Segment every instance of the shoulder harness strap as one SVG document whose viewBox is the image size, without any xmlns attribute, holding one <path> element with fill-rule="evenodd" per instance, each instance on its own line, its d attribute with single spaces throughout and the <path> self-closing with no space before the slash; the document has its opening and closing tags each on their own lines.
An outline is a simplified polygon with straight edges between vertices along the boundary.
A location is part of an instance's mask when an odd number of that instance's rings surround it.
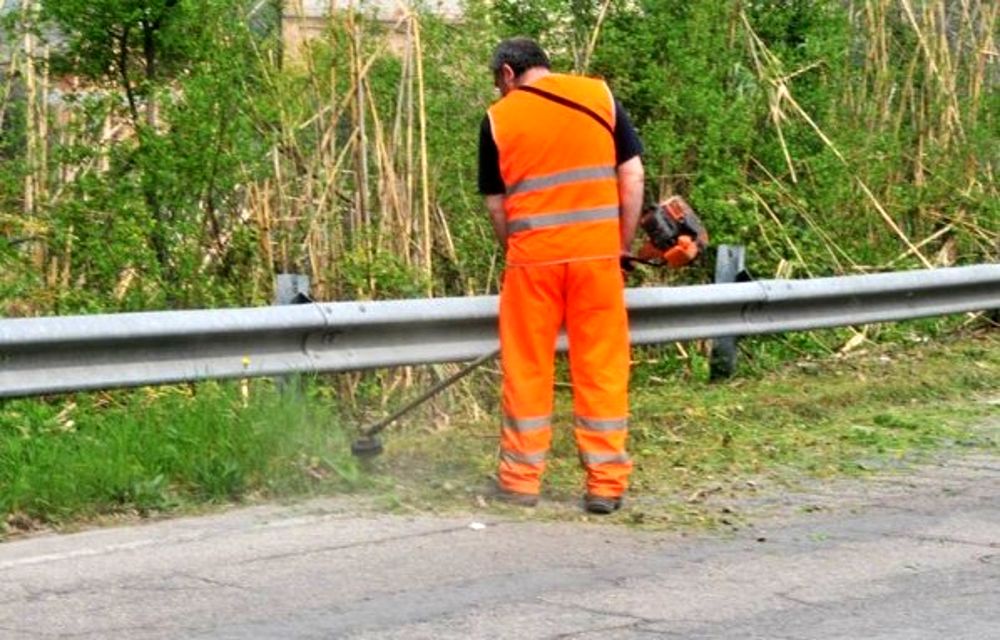
<svg viewBox="0 0 1000 640">
<path fill-rule="evenodd" d="M 614 137 L 614 131 L 610 124 L 609 124 L 595 112 L 589 108 L 574 101 L 550 92 L 531 86 L 521 86 L 518 90 L 527 92 L 538 96 L 587 115 L 595 120 Z"/>
</svg>

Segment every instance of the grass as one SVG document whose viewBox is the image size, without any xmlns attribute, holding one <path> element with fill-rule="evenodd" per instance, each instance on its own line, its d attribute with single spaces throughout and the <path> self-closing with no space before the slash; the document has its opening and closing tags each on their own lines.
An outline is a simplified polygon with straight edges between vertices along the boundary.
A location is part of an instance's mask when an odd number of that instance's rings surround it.
<svg viewBox="0 0 1000 640">
<path fill-rule="evenodd" d="M 237 383 L 208 383 L 192 387 L 173 387 L 106 394 L 87 394 L 51 401 L 25 400 L 0 404 L 0 521 L 10 530 L 28 529 L 43 525 L 58 525 L 108 516 L 146 515 L 264 497 L 326 493 L 356 488 L 365 483 L 364 475 L 348 451 L 349 438 L 335 423 L 330 405 L 292 393 L 281 394 L 266 382 L 257 382 L 245 401 Z"/>
<path fill-rule="evenodd" d="M 525 514 L 487 504 L 482 497 L 496 465 L 496 421 L 472 422 L 453 411 L 448 427 L 433 427 L 435 413 L 425 410 L 387 435 L 387 454 L 364 466 L 350 456 L 346 411 L 319 381 L 304 382 L 283 393 L 267 380 L 250 383 L 248 395 L 238 383 L 217 383 L 0 403 L 0 537 L 28 529 L 208 509 L 220 504 L 352 492 L 368 495 L 377 509 L 446 512 L 477 510 Z M 1000 334 L 987 329 L 923 343 L 870 345 L 844 354 L 805 358 L 765 371 L 745 361 L 740 378 L 710 384 L 704 364 L 665 367 L 660 359 L 638 365 L 633 380 L 631 450 L 636 465 L 628 510 L 610 520 L 666 527 L 724 524 L 735 517 L 715 499 L 753 495 L 765 487 L 782 490 L 804 479 L 852 475 L 910 464 L 942 450 L 969 447 L 997 449 L 1000 366 Z M 582 489 L 582 474 L 568 425 L 572 400 L 566 384 L 557 389 L 557 427 L 541 505 L 530 517 L 564 519 L 581 517 L 577 502 Z M 496 406 L 495 374 L 481 371 L 462 393 L 480 393 L 482 407 Z M 975 427 L 991 421 L 993 430 Z M 750 343 L 747 356 L 761 347 Z M 636 352 L 647 361 L 653 352 Z"/>
</svg>

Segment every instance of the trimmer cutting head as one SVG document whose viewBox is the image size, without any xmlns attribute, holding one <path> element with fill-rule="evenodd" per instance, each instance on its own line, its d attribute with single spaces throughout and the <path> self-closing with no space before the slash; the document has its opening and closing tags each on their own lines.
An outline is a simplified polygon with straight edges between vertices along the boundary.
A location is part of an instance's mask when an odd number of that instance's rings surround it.
<svg viewBox="0 0 1000 640">
<path fill-rule="evenodd" d="M 360 437 L 353 442 L 351 446 L 351 451 L 354 456 L 364 459 L 370 459 L 379 456 L 384 450 L 381 439 L 376 435 L 369 435 Z"/>
</svg>

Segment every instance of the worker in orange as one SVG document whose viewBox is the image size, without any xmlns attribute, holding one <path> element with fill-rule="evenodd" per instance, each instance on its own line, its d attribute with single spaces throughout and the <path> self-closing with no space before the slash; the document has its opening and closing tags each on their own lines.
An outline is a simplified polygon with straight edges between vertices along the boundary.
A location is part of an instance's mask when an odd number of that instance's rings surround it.
<svg viewBox="0 0 1000 640">
<path fill-rule="evenodd" d="M 632 466 L 626 451 L 630 346 L 621 263 L 630 250 L 641 209 L 643 190 L 642 144 L 626 113 L 602 80 L 551 72 L 545 50 L 528 38 L 514 38 L 499 43 L 490 64 L 501 98 L 491 106 L 482 123 L 479 150 L 479 183 L 497 238 L 506 251 L 506 266 L 501 287 L 499 321 L 502 370 L 502 425 L 497 488 L 502 499 L 529 507 L 537 504 L 547 451 L 551 442 L 555 348 L 559 329 L 566 327 L 574 401 L 574 432 L 586 476 L 585 510 L 593 513 L 608 514 L 620 508 Z"/>
</svg>

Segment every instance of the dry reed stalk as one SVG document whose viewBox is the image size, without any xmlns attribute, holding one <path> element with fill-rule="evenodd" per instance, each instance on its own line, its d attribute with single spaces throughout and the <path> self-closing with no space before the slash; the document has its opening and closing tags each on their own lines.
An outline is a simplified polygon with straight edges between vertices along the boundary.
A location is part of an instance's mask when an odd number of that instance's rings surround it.
<svg viewBox="0 0 1000 640">
<path fill-rule="evenodd" d="M 779 92 L 773 91 L 768 94 L 769 108 L 769 116 L 775 127 L 786 163 L 790 177 L 793 183 L 798 183 L 796 171 L 783 133 L 782 122 L 787 119 L 781 108 Z M 755 67 L 760 77 L 766 77 L 767 75 L 765 63 L 759 58 L 756 47 L 751 47 L 751 53 Z"/>
<path fill-rule="evenodd" d="M 757 236 L 774 256 L 782 256 L 783 252 L 781 250 L 771 238 L 767 227 L 764 223 L 764 219 L 760 216 L 756 216 L 756 222 L 759 232 Z M 784 257 L 780 259 L 784 262 Z"/>
<path fill-rule="evenodd" d="M 41 85 L 38 95 L 38 104 L 36 109 L 38 140 L 38 158 L 37 177 L 38 203 L 43 204 L 47 201 L 48 191 L 48 179 L 49 101 L 49 97 L 51 89 L 51 82 L 49 64 L 49 47 L 45 45 L 42 49 L 41 61 L 42 69 Z"/>
<path fill-rule="evenodd" d="M 35 54 L 35 37 L 33 32 L 30 28 L 25 30 L 23 41 L 24 60 L 20 69 L 25 85 L 27 109 L 26 120 L 26 161 L 28 169 L 24 178 L 23 195 L 23 210 L 26 216 L 31 217 L 35 214 L 35 196 L 36 192 L 35 175 L 38 159 L 38 142 L 37 119 L 35 114 L 37 99 L 37 84 L 34 60 Z M 30 25 L 34 7 L 34 0 L 22 0 L 21 8 L 23 24 Z"/>
<path fill-rule="evenodd" d="M 271 150 L 272 160 L 272 164 L 274 171 L 275 197 L 279 206 L 286 200 L 282 176 L 281 166 L 278 148 L 276 147 Z M 289 252 L 286 240 L 283 233 L 279 240 L 279 243 L 273 264 L 278 267 L 283 271 L 287 272 L 290 268 L 289 259 Z M 274 220 L 273 216 L 270 220 Z"/>
<path fill-rule="evenodd" d="M 421 207 L 423 265 L 427 281 L 427 287 L 426 292 L 429 297 L 433 296 L 433 272 L 432 237 L 430 202 L 429 169 L 428 163 L 426 107 L 423 64 L 423 52 L 420 21 L 417 15 L 413 14 L 412 20 L 414 39 L 414 45 L 417 91 L 420 155 Z"/>
<path fill-rule="evenodd" d="M 890 57 L 888 39 L 887 18 L 892 0 L 881 0 L 877 2 L 868 2 L 869 27 L 867 36 L 869 57 L 873 59 L 873 68 L 871 72 L 875 79 L 875 99 L 874 103 L 880 105 L 878 124 L 884 123 L 890 112 L 892 83 L 889 63 Z M 873 128 L 876 123 L 869 123 Z"/>
<path fill-rule="evenodd" d="M 307 235 L 310 239 L 307 257 L 319 286 L 316 290 L 316 295 L 324 295 L 328 293 L 324 283 L 334 279 L 337 266 L 335 256 L 342 254 L 352 239 L 349 235 L 336 233 L 340 226 L 334 220 L 323 215 L 327 210 L 332 213 L 336 210 L 332 202 L 333 198 L 350 199 L 340 193 L 338 178 L 349 154 L 356 148 L 360 129 L 354 128 L 342 148 L 336 151 L 336 121 L 331 119 L 321 138 L 321 150 L 316 155 L 316 161 L 320 166 L 314 169 L 314 174 L 322 174 L 324 186 L 319 198 L 313 202 L 306 225 Z M 328 149 L 330 153 L 324 153 L 322 149 Z"/>
<path fill-rule="evenodd" d="M 406 187 L 408 211 L 405 221 L 404 235 L 407 239 L 412 238 L 415 218 L 416 186 L 414 124 L 416 116 L 415 111 L 415 52 L 413 19 L 408 22 L 409 35 L 408 62 L 407 69 L 408 73 L 405 79 L 407 104 L 406 123 L 406 155 L 405 159 L 406 175 Z M 411 259 L 410 264 L 414 264 L 415 260 Z"/>
<path fill-rule="evenodd" d="M 305 263 L 311 260 L 310 251 L 309 224 L 302 224 L 303 220 L 311 221 L 313 213 L 315 180 L 311 179 L 317 170 L 307 159 L 298 141 L 294 119 L 287 100 L 278 100 L 278 142 L 269 151 L 273 173 L 273 194 L 269 187 L 272 181 L 264 181 L 268 188 L 258 192 L 266 194 L 270 228 L 267 235 L 272 239 L 271 261 L 269 268 L 284 271 L 306 267 Z M 267 62 L 255 45 L 254 50 L 257 57 L 259 70 L 266 86 L 276 94 L 281 93 L 281 87 L 274 71 L 275 67 Z M 291 166 L 285 169 L 283 159 L 287 158 Z M 271 211 L 282 212 L 276 216 Z"/>
<path fill-rule="evenodd" d="M 610 6 L 613 0 L 604 0 L 598 14 L 596 22 L 591 34 L 581 62 L 578 69 L 579 73 L 586 73 L 587 71 L 601 31 L 602 26 Z"/>
<path fill-rule="evenodd" d="M 960 140 L 966 137 L 962 126 L 957 96 L 949 79 L 954 77 L 947 54 L 948 46 L 946 40 L 944 46 L 944 55 L 939 49 L 936 53 L 929 41 L 925 31 L 918 22 L 910 0 L 900 0 L 900 4 L 912 27 L 925 56 L 929 72 L 941 86 L 941 90 L 949 104 L 945 111 L 946 122 L 943 127 L 943 132 L 950 133 L 953 127 Z M 924 23 L 933 28 L 935 20 L 934 15 L 934 4 L 927 4 L 924 8 Z M 939 0 L 936 4 L 943 8 L 943 0 Z M 947 147 L 947 137 L 942 143 Z M 942 65 L 946 65 L 942 70 Z"/>
<path fill-rule="evenodd" d="M 300 130 L 306 129 L 318 120 L 332 113 L 333 118 L 337 119 L 342 112 L 351 104 L 351 96 L 357 91 L 352 79 L 352 83 L 344 98 L 339 102 L 321 109 L 295 127 Z M 386 38 L 377 46 L 375 50 L 366 60 L 360 71 L 360 76 L 364 78 L 368 75 L 373 64 L 384 55 L 389 46 L 388 40 Z M 407 15 L 400 18 L 395 24 L 394 29 L 398 29 L 405 22 L 409 20 L 409 16 Z"/>
<path fill-rule="evenodd" d="M 60 269 L 60 260 L 58 256 L 51 256 L 42 267 L 41 271 L 44 276 L 45 290 L 47 297 L 58 297 Z"/>
<path fill-rule="evenodd" d="M 485 288 L 482 295 L 488 295 L 494 291 L 499 291 L 499 282 L 498 265 L 500 258 L 500 249 L 494 248 L 491 257 L 490 264 L 485 282 Z M 498 280 L 495 290 L 492 286 L 495 278 Z"/>
<path fill-rule="evenodd" d="M 47 53 L 44 46 L 39 54 L 37 39 L 32 28 L 38 9 L 37 0 L 22 0 L 21 7 L 22 24 L 25 25 L 23 41 L 23 57 L 20 69 L 25 84 L 26 102 L 25 124 L 26 148 L 25 158 L 27 167 L 23 181 L 23 210 L 25 217 L 35 220 L 41 227 L 41 209 L 46 198 L 47 184 L 47 107 L 49 88 Z M 25 248 L 35 269 L 41 273 L 52 272 L 48 265 L 48 243 L 43 239 L 34 239 L 26 243 Z M 39 75 L 38 68 L 39 64 L 43 70 Z"/>
<path fill-rule="evenodd" d="M 787 91 L 784 84 L 782 83 L 779 90 L 771 93 L 769 97 L 770 106 L 769 111 L 772 122 L 774 124 L 782 151 L 789 173 L 790 178 L 793 184 L 797 184 L 798 180 L 793 161 L 784 136 L 781 124 L 786 118 L 781 108 L 781 102 L 782 90 Z"/>
<path fill-rule="evenodd" d="M 389 400 L 400 388 L 405 381 L 403 375 L 396 375 L 389 377 L 390 371 L 376 373 L 377 377 L 382 379 L 382 384 L 380 385 L 382 392 L 379 401 L 379 407 L 382 412 L 386 412 L 389 407 Z"/>
<path fill-rule="evenodd" d="M 844 267 L 837 254 L 853 268 L 857 270 L 858 265 L 853 259 L 814 219 L 805 208 L 775 175 L 771 172 L 755 157 L 751 157 L 751 161 L 761 170 L 765 173 L 770 180 L 772 185 L 777 188 L 787 204 L 794 208 L 810 227 L 823 240 L 823 247 L 830 255 L 838 270 L 842 272 Z"/>
<path fill-rule="evenodd" d="M 309 229 L 310 240 L 308 254 L 313 282 L 313 295 L 318 299 L 329 299 L 331 290 L 331 282 L 335 282 L 336 268 L 336 257 L 340 252 L 334 247 L 339 237 L 337 232 L 339 228 L 334 215 L 336 208 L 332 200 L 337 194 L 337 176 L 339 169 L 341 156 L 338 152 L 337 137 L 337 121 L 333 117 L 326 119 L 320 139 L 316 160 L 319 166 L 315 172 L 322 175 L 323 187 L 320 196 L 313 209 L 313 214 Z M 329 86 L 329 94 L 323 99 L 330 104 L 337 104 L 337 65 L 330 65 L 328 82 Z M 350 147 L 350 140 L 344 146 L 345 150 Z"/>
<path fill-rule="evenodd" d="M 904 122 L 908 115 L 915 118 L 915 104 L 918 99 L 914 80 L 919 60 L 919 56 L 913 55 L 910 59 L 902 86 L 901 95 L 899 101 L 899 105 L 893 127 L 893 135 L 899 137 Z"/>
<path fill-rule="evenodd" d="M 955 225 L 950 223 L 945 226 L 915 245 L 918 249 L 923 247 L 954 230 Z M 907 250 L 883 265 L 883 268 L 887 268 L 892 266 L 911 255 L 912 255 L 912 250 Z"/>
<path fill-rule="evenodd" d="M 117 301 L 122 301 L 127 293 L 138 274 L 135 268 L 128 264 L 120 273 L 118 282 L 115 287 L 113 293 L 113 298 Z"/>
<path fill-rule="evenodd" d="M 325 187 L 319 198 L 316 202 L 318 207 L 323 208 L 331 198 L 339 193 L 338 188 L 337 177 L 340 173 L 349 155 L 358 143 L 359 137 L 359 129 L 353 129 L 344 146 L 332 163 L 325 163 L 324 169 L 325 173 L 324 179 Z M 341 196 L 343 199 L 347 196 Z"/>
<path fill-rule="evenodd" d="M 75 110 L 62 104 L 58 110 L 55 120 L 57 124 L 59 144 L 62 148 L 72 148 L 75 144 L 77 138 L 75 128 L 77 120 Z M 64 160 L 59 166 L 57 185 L 57 191 L 49 197 L 51 203 L 57 202 L 66 186 L 73 183 L 82 175 L 87 175 L 96 163 L 92 157 L 83 167 Z M 74 77 L 70 82 L 70 89 L 73 94 L 79 89 L 79 81 Z"/>
<path fill-rule="evenodd" d="M 400 81 L 397 87 L 396 96 L 395 115 L 393 119 L 393 125 L 391 139 L 391 152 L 394 155 L 400 146 L 401 134 L 403 123 L 403 117 L 405 104 L 406 84 L 405 80 L 408 74 L 408 69 L 411 57 L 410 52 L 412 45 L 412 36 L 411 31 L 407 27 L 406 37 L 400 58 L 401 68 Z"/>
<path fill-rule="evenodd" d="M 401 75 L 397 89 L 396 106 L 389 152 L 390 157 L 394 159 L 394 173 L 398 178 L 395 200 L 399 202 L 396 222 L 400 231 L 400 239 L 408 246 L 410 235 L 410 222 L 413 210 L 412 150 L 412 73 L 413 45 L 412 30 L 408 21 L 405 44 L 403 49 Z M 407 246 L 402 246 L 399 255 L 407 266 L 413 265 L 412 256 Z M 404 139 L 403 125 L 406 115 L 406 130 Z M 398 172 L 395 166 L 395 162 L 399 163 Z"/>
<path fill-rule="evenodd" d="M 356 166 L 355 171 L 356 179 L 357 217 L 355 221 L 355 229 L 368 229 L 371 225 L 371 216 L 368 205 L 368 146 L 365 79 L 365 75 L 362 71 L 362 40 L 361 27 L 354 18 L 353 5 L 347 13 L 352 46 L 350 50 L 354 94 L 353 109 L 354 125 L 359 133 L 359 140 L 356 146 Z M 371 257 L 370 246 L 366 246 L 368 256 Z"/>
<path fill-rule="evenodd" d="M 765 210 L 769 216 L 775 223 L 780 231 L 786 244 L 794 254 L 799 263 L 805 270 L 809 277 L 813 277 L 808 267 L 808 263 L 802 255 L 786 230 L 784 225 L 767 202 L 756 190 L 748 187 L 754 197 Z"/>
<path fill-rule="evenodd" d="M 257 185 L 251 183 L 248 187 L 251 201 L 259 202 L 260 206 L 252 208 L 257 216 L 258 238 L 265 263 L 269 272 L 274 269 L 275 262 L 274 249 L 274 241 L 272 235 L 273 228 L 267 180 Z"/>
<path fill-rule="evenodd" d="M 453 238 L 446 216 L 440 205 L 436 204 L 435 209 L 439 220 L 443 243 L 448 257 L 456 266 L 459 263 L 457 250 Z"/>
<path fill-rule="evenodd" d="M 983 241 L 983 245 L 987 253 L 993 248 L 1000 247 L 1000 234 L 996 231 L 991 231 L 969 220 L 964 216 L 964 212 L 960 209 L 957 215 L 952 215 L 946 216 L 940 213 L 931 211 L 927 215 L 929 219 L 935 222 L 947 224 L 952 224 L 957 228 Z"/>
<path fill-rule="evenodd" d="M 69 292 L 71 286 L 73 245 L 75 236 L 74 231 L 74 226 L 70 225 L 66 237 L 62 258 L 62 267 L 60 271 L 58 285 L 58 291 L 57 295 L 62 295 Z"/>
<path fill-rule="evenodd" d="M 982 89 L 986 83 L 987 67 L 987 60 L 991 57 L 998 57 L 994 41 L 997 28 L 997 18 L 1000 13 L 1000 8 L 994 3 L 985 4 L 977 1 L 977 12 L 980 17 L 982 35 L 981 39 L 975 36 L 975 31 L 970 14 L 966 9 L 967 2 L 963 0 L 963 9 L 966 21 L 970 26 L 970 44 L 976 58 L 974 73 L 970 74 L 968 92 L 969 96 L 971 113 L 978 113 Z"/>
<path fill-rule="evenodd" d="M 339 261 L 330 257 L 342 254 L 358 241 L 365 240 L 365 252 L 369 259 L 377 246 L 368 243 L 372 237 L 366 230 L 381 222 L 386 216 L 374 216 L 377 208 L 372 196 L 370 167 L 379 169 L 377 192 L 382 203 L 393 198 L 390 192 L 387 196 L 385 185 L 393 181 L 386 174 L 385 132 L 373 134 L 367 126 L 370 121 L 381 131 L 382 123 L 367 120 L 375 101 L 366 75 L 387 47 L 387 40 L 377 45 L 374 54 L 366 58 L 362 50 L 361 26 L 349 11 L 340 30 L 348 32 L 351 58 L 346 63 L 350 71 L 350 89 L 337 101 L 335 76 L 331 75 L 331 102 L 303 122 L 293 124 L 286 113 L 282 112 L 282 154 L 298 162 L 299 167 L 309 165 L 304 174 L 299 170 L 292 171 L 296 178 L 278 176 L 276 182 L 285 193 L 279 193 L 279 201 L 293 210 L 291 215 L 282 220 L 284 242 L 301 233 L 294 228 L 305 229 L 302 247 L 316 277 L 326 280 L 337 269 Z M 344 181 L 340 169 L 345 152 L 355 160 L 355 207 L 346 211 L 343 219 L 344 233 L 337 233 L 337 226 L 328 222 L 326 215 L 336 198 L 345 198 L 340 189 Z M 325 129 L 316 129 L 322 153 L 305 154 L 299 142 L 298 132 L 308 128 L 327 114 L 331 116 Z M 336 124 L 349 108 L 354 125 L 348 140 L 341 149 L 336 149 Z M 318 194 L 313 193 L 319 175 L 325 184 Z M 315 79 L 309 78 L 315 96 L 319 93 Z M 374 161 L 368 159 L 369 148 L 375 152 Z M 273 78 L 269 78 L 271 87 L 278 87 Z M 311 75 L 315 75 L 315 66 L 309 66 Z M 396 26 L 401 24 L 409 17 L 402 17 Z M 377 110 L 371 117 L 378 119 Z"/>
<path fill-rule="evenodd" d="M 115 129 L 112 125 L 112 119 L 110 109 L 105 112 L 102 122 L 100 145 L 100 150 L 98 158 L 97 168 L 98 173 L 104 174 L 110 171 L 110 144 L 115 134 Z"/>
<path fill-rule="evenodd" d="M 375 99 L 368 86 L 369 97 L 368 102 L 374 129 L 374 143 L 376 148 L 378 176 L 378 189 L 382 214 L 378 221 L 375 241 L 376 247 L 380 246 L 387 227 L 401 219 L 403 212 L 398 190 L 399 182 Z M 391 229 L 387 237 L 390 242 L 389 250 L 395 254 L 400 255 L 405 252 L 405 238 L 400 238 L 395 229 Z"/>
</svg>

